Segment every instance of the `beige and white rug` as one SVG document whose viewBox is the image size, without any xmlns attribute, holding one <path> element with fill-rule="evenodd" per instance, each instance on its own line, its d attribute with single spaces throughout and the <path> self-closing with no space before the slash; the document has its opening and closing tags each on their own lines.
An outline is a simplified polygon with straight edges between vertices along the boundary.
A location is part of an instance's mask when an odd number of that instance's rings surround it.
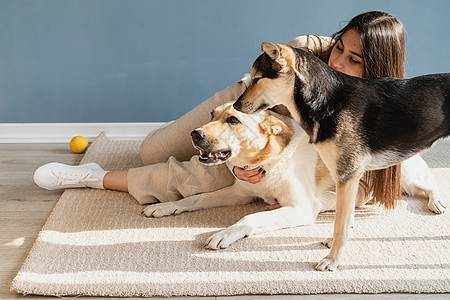
<svg viewBox="0 0 450 300">
<path fill-rule="evenodd" d="M 12 290 L 25 294 L 55 295 L 128 296 L 178 296 L 183 295 L 200 296 L 254 294 L 376 293 L 389 292 L 430 293 L 450 292 L 450 214 L 436 215 L 428 211 L 426 198 L 405 197 L 398 209 L 390 212 L 369 206 L 357 210 L 355 227 L 340 270 L 335 272 L 320 272 L 313 269 L 317 261 L 327 254 L 328 250 L 319 243 L 332 234 L 334 213 L 320 214 L 316 225 L 282 230 L 241 240 L 228 249 L 219 251 L 205 250 L 202 246 L 206 238 L 217 231 L 232 224 L 247 214 L 264 209 L 264 204 L 258 203 L 237 207 L 212 209 L 158 219 L 149 219 L 140 214 L 142 207 L 128 194 L 118 192 L 84 189 L 65 191 L 39 235 L 22 268 L 12 283 Z M 97 162 L 107 169 L 122 169 L 139 165 L 138 141 L 112 141 L 102 134 L 92 144 L 82 162 Z M 450 140 L 440 141 L 430 152 L 424 155 L 439 183 L 442 192 L 450 203 Z"/>
</svg>

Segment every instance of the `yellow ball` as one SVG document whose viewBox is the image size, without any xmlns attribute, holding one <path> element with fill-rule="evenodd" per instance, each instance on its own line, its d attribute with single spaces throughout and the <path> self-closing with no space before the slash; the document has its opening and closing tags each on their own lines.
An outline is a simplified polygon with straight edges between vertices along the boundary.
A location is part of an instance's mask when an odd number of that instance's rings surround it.
<svg viewBox="0 0 450 300">
<path fill-rule="evenodd" d="M 76 136 L 72 138 L 70 142 L 70 148 L 73 152 L 78 154 L 84 152 L 88 146 L 88 142 L 86 138 L 82 136 Z"/>
</svg>

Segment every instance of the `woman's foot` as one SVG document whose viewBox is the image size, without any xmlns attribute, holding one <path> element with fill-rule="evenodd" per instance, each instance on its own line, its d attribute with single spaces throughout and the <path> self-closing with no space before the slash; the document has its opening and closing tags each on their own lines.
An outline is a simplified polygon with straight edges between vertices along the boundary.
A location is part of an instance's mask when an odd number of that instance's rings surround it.
<svg viewBox="0 0 450 300">
<path fill-rule="evenodd" d="M 104 171 L 97 163 L 92 163 L 76 166 L 71 166 L 59 163 L 49 163 L 38 168 L 34 174 L 34 182 L 42 188 L 49 190 L 72 188 L 84 188 L 86 187 L 100 189 L 104 189 L 103 184 L 103 179 L 107 171 Z"/>
</svg>

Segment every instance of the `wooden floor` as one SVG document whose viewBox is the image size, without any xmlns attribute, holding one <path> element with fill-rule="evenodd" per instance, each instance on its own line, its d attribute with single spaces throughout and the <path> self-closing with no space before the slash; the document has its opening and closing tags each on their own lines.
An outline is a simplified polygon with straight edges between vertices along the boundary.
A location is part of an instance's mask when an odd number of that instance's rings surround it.
<svg viewBox="0 0 450 300">
<path fill-rule="evenodd" d="M 83 156 L 71 153 L 66 144 L 0 144 L 0 279 L 0 299 L 7 299 L 24 298 L 24 296 L 9 292 L 11 281 L 19 270 L 38 234 L 62 192 L 58 191 L 48 191 L 41 189 L 34 184 L 33 179 L 34 170 L 44 163 L 55 161 L 70 164 L 78 164 Z M 235 299 L 242 300 L 251 299 L 255 300 L 260 299 L 282 299 L 286 300 L 297 299 L 333 299 L 337 300 L 346 299 L 450 299 L 450 294 L 388 294 L 366 295 L 345 295 L 311 295 L 304 296 L 296 295 L 217 297 L 205 297 L 200 299 Z M 56 297 L 48 297 L 26 296 L 28 298 L 47 299 Z M 201 298 L 190 297 L 186 299 L 199 299 Z"/>
</svg>

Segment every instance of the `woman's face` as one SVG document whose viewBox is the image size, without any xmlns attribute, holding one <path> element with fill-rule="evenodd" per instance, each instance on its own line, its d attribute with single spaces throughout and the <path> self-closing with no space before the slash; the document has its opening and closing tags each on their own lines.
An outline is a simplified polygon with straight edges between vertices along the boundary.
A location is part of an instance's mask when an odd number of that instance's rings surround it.
<svg viewBox="0 0 450 300">
<path fill-rule="evenodd" d="M 335 70 L 339 71 L 348 75 L 359 77 L 364 77 L 365 70 L 364 61 L 362 57 L 362 48 L 360 40 L 360 34 L 356 29 L 350 28 L 342 35 L 340 40 L 336 44 L 333 48 L 329 58 L 328 65 Z"/>
</svg>

